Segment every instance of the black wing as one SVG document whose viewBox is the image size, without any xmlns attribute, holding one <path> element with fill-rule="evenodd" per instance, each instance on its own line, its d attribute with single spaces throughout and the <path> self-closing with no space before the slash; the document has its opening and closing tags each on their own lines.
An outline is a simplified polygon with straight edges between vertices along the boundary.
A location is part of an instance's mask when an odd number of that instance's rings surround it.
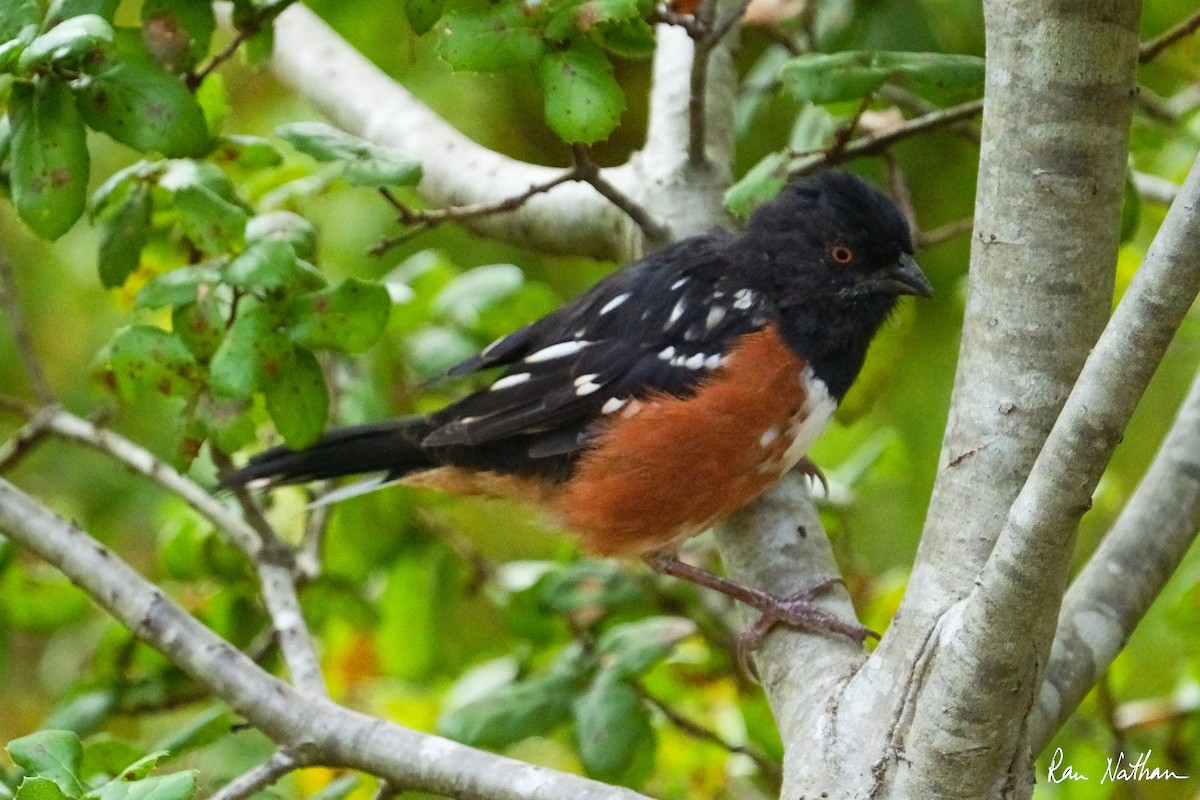
<svg viewBox="0 0 1200 800">
<path fill-rule="evenodd" d="M 466 466 L 500 466 L 514 472 L 562 476 L 569 473 L 573 461 L 607 415 L 619 413 L 630 401 L 656 391 L 685 397 L 706 374 L 719 367 L 734 340 L 763 326 L 771 313 L 762 291 L 750 288 L 728 262 L 726 252 L 732 234 L 713 234 L 685 240 L 655 253 L 610 276 L 574 302 L 492 344 L 481 353 L 450 370 L 452 376 L 495 367 L 508 367 L 490 386 L 447 407 L 431 416 L 432 430 L 421 443 L 446 462 Z"/>
</svg>

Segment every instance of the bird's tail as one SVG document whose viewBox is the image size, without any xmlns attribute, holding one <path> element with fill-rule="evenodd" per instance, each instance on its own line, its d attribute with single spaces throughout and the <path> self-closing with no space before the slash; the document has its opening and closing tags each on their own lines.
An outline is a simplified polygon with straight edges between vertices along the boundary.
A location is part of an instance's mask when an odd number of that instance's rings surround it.
<svg viewBox="0 0 1200 800">
<path fill-rule="evenodd" d="M 282 446 L 267 450 L 251 458 L 244 467 L 222 478 L 221 485 L 226 488 L 250 484 L 273 486 L 368 473 L 383 473 L 386 479 L 395 479 L 412 472 L 436 466 L 419 444 L 429 431 L 429 424 L 425 417 L 414 416 L 343 428 L 328 432 L 309 448 L 298 451 Z"/>
</svg>

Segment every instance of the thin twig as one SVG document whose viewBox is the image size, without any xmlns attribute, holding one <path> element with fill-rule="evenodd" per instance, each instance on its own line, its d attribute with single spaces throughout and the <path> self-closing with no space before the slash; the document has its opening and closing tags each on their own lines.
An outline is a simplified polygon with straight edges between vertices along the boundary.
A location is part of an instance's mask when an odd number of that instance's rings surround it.
<svg viewBox="0 0 1200 800">
<path fill-rule="evenodd" d="M 710 49 L 715 46 L 726 37 L 743 17 L 753 0 L 741 0 L 737 8 L 732 11 L 723 19 L 716 23 L 706 37 L 707 43 Z"/>
<path fill-rule="evenodd" d="M 752 747 L 734 744 L 716 732 L 678 712 L 663 700 L 654 695 L 642 684 L 636 682 L 633 687 L 645 701 L 661 713 L 670 723 L 687 736 L 714 744 L 730 753 L 743 755 L 752 760 L 763 774 L 777 782 L 782 779 L 782 768 L 765 754 Z"/>
<path fill-rule="evenodd" d="M 259 577 L 263 598 L 279 640 L 279 644 L 294 685 L 304 693 L 313 696 L 327 696 L 327 689 L 312 636 L 304 619 L 297 592 L 295 557 L 294 551 L 279 535 L 266 519 L 261 510 L 244 486 L 236 486 L 233 492 L 247 522 L 261 536 L 261 546 L 252 559 Z M 227 454 L 212 448 L 213 462 L 221 473 L 231 472 L 234 467 Z"/>
<path fill-rule="evenodd" d="M 9 321 L 9 327 L 19 356 L 33 392 L 41 404 L 50 405 L 55 403 L 56 399 L 50 387 L 41 363 L 35 352 L 17 295 L 15 271 L 6 253 L 0 248 L 0 302 Z"/>
<path fill-rule="evenodd" d="M 49 433 L 49 419 L 57 410 L 57 406 L 47 406 L 36 410 L 25 424 L 8 440 L 0 444 L 0 474 L 12 469 L 16 464 L 32 451 Z"/>
<path fill-rule="evenodd" d="M 929 249 L 959 236 L 969 234 L 973 229 L 975 219 L 971 216 L 945 224 L 931 230 L 918 232 L 916 244 L 919 250 Z"/>
<path fill-rule="evenodd" d="M 702 0 L 695 14 L 696 29 L 688 31 L 693 40 L 693 56 L 690 77 L 688 162 L 693 167 L 704 167 L 708 162 L 706 149 L 707 137 L 707 86 L 709 57 L 717 42 L 711 41 L 708 33 L 712 28 L 717 0 Z"/>
<path fill-rule="evenodd" d="M 1161 52 L 1176 42 L 1190 35 L 1200 28 L 1200 11 L 1196 11 L 1192 15 L 1158 36 L 1141 44 L 1139 51 L 1139 63 L 1144 64 L 1158 56 Z"/>
<path fill-rule="evenodd" d="M 876 136 L 866 136 L 853 140 L 837 151 L 828 150 L 818 153 L 796 154 L 789 170 L 789 177 L 794 178 L 812 173 L 824 167 L 859 157 L 878 153 L 905 139 L 973 117 L 981 111 L 983 106 L 983 100 L 973 100 L 910 120 L 903 125 L 887 133 Z"/>
<path fill-rule="evenodd" d="M 253 560 L 261 546 L 259 535 L 243 520 L 207 491 L 140 446 L 112 431 L 103 428 L 61 409 L 55 409 L 47 421 L 47 428 L 57 436 L 86 446 L 111 457 L 132 470 L 149 478 L 182 499 L 196 511 L 229 536 Z"/>
<path fill-rule="evenodd" d="M 285 775 L 306 765 L 292 750 L 279 749 L 268 760 L 252 768 L 235 779 L 210 796 L 209 800 L 241 800 L 273 784 Z"/>
<path fill-rule="evenodd" d="M 573 171 L 577 175 L 577 179 L 588 183 L 599 193 L 633 220 L 641 230 L 649 249 L 654 249 L 670 242 L 670 232 L 668 228 L 657 221 L 643 208 L 605 179 L 601 170 L 590 157 L 586 147 L 575 143 L 572 150 L 574 161 Z"/>
<path fill-rule="evenodd" d="M 418 234 L 449 221 L 463 221 L 483 216 L 515 211 L 535 196 L 546 192 L 561 184 L 580 179 L 574 169 L 570 169 L 553 178 L 530 186 L 524 192 L 493 203 L 448 207 L 429 210 L 415 210 L 403 203 L 389 189 L 381 188 L 380 193 L 399 214 L 401 223 L 410 226 L 410 230 L 394 237 L 387 238 L 370 248 L 369 253 L 374 256 L 378 256 Z"/>
<path fill-rule="evenodd" d="M 195 91 L 212 72 L 235 55 L 237 51 L 247 40 L 260 32 L 265 25 L 269 24 L 293 2 L 289 0 L 285 2 L 278 2 L 259 10 L 254 17 L 236 26 L 236 33 L 232 41 L 220 51 L 199 71 L 187 75 L 186 84 L 191 91 Z"/>
</svg>

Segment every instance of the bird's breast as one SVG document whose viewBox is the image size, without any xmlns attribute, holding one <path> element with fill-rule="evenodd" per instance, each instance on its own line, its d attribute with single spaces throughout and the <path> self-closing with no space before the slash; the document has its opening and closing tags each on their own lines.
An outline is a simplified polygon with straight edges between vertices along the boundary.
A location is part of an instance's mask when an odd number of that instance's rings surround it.
<svg viewBox="0 0 1200 800">
<path fill-rule="evenodd" d="M 803 457 L 837 407 L 826 387 L 803 360 L 787 346 L 773 327 L 747 335 L 731 350 L 725 362 L 686 399 L 658 393 L 642 399 L 636 414 L 615 418 L 582 455 L 575 473 L 555 500 L 555 507 L 567 526 L 580 536 L 586 548 L 595 553 L 641 555 L 669 546 L 702 530 L 753 500 Z"/>
</svg>

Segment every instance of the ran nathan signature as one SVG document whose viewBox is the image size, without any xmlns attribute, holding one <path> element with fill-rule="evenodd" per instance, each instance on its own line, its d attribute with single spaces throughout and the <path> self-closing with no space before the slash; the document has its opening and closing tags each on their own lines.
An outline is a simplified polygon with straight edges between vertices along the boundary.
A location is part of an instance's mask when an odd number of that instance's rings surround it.
<svg viewBox="0 0 1200 800">
<path fill-rule="evenodd" d="M 1190 776 L 1178 774 L 1169 769 L 1160 767 L 1151 767 L 1149 763 L 1152 755 L 1152 750 L 1147 750 L 1132 761 L 1127 759 L 1124 753 L 1118 753 L 1116 758 L 1107 758 L 1107 764 L 1099 783 L 1105 783 L 1122 781 L 1131 782 L 1161 780 L 1185 780 Z M 1084 781 L 1091 780 L 1091 776 L 1085 775 L 1075 770 L 1071 765 L 1063 763 L 1064 757 L 1062 748 L 1056 748 L 1047 771 L 1047 779 L 1049 783 L 1056 784 L 1068 781 Z"/>
</svg>

